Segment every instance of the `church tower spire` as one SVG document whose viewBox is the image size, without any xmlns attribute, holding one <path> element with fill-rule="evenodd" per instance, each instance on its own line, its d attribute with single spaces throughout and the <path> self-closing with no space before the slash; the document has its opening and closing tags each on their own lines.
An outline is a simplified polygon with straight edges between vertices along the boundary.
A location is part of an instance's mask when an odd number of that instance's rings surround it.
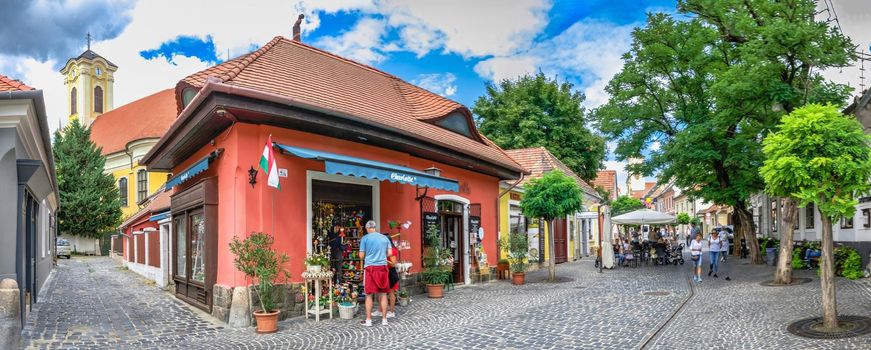
<svg viewBox="0 0 871 350">
<path fill-rule="evenodd" d="M 93 38 L 90 33 L 86 33 L 87 49 L 76 58 L 70 58 L 60 72 L 64 77 L 64 83 L 67 89 L 67 98 L 68 116 L 70 121 L 77 119 L 87 127 L 100 115 L 113 109 L 114 73 L 119 67 L 91 50 L 91 42 Z"/>
</svg>

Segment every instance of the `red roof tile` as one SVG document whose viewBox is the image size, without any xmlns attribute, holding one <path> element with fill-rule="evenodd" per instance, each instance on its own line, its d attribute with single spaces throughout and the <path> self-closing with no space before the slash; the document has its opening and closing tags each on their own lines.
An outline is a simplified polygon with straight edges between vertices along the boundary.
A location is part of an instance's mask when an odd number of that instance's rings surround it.
<svg viewBox="0 0 871 350">
<path fill-rule="evenodd" d="M 176 102 L 179 110 L 183 109 L 181 94 L 185 87 L 201 88 L 210 77 L 217 78 L 223 83 L 271 93 L 290 98 L 308 104 L 362 118 L 376 126 L 380 125 L 399 129 L 411 136 L 432 144 L 444 146 L 509 169 L 523 171 L 522 167 L 515 162 L 491 141 L 482 137 L 478 141 L 427 122 L 456 111 L 464 114 L 469 121 L 471 130 L 477 134 L 470 111 L 461 104 L 406 82 L 394 76 L 369 66 L 358 63 L 302 43 L 279 36 L 255 51 L 186 77 L 176 87 Z"/>
<path fill-rule="evenodd" d="M 579 177 L 557 158 L 553 155 L 544 147 L 537 147 L 523 149 L 505 150 L 506 153 L 530 172 L 530 175 L 525 178 L 520 184 L 522 186 L 528 183 L 531 179 L 541 177 L 546 173 L 555 169 L 558 169 L 575 180 L 584 192 L 595 197 L 599 197 L 598 193 L 586 182 Z"/>
<path fill-rule="evenodd" d="M 166 89 L 127 104 L 98 116 L 91 126 L 91 140 L 102 148 L 102 154 L 106 155 L 126 149 L 128 143 L 137 140 L 151 138 L 159 138 L 163 136 L 177 117 L 174 90 Z"/>
<path fill-rule="evenodd" d="M 170 208 L 171 200 L 171 193 L 160 188 L 157 193 L 148 198 L 141 209 L 126 219 L 119 227 L 119 228 L 123 229 L 138 221 L 146 216 L 160 212 Z"/>
<path fill-rule="evenodd" d="M 34 88 L 26 85 L 18 80 L 12 79 L 4 75 L 0 74 L 0 92 L 13 91 L 24 91 L 35 90 Z"/>
<path fill-rule="evenodd" d="M 617 170 L 603 170 L 597 172 L 597 176 L 592 185 L 595 187 L 601 187 L 606 190 L 610 192 L 610 199 L 615 201 L 618 196 L 617 175 Z"/>
</svg>

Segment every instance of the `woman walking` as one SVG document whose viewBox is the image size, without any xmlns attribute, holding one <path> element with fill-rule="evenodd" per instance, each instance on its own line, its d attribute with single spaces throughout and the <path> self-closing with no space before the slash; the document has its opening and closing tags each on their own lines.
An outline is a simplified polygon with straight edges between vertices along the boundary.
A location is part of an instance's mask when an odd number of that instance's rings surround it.
<svg viewBox="0 0 871 350">
<path fill-rule="evenodd" d="M 693 262 L 694 276 L 694 281 L 701 282 L 701 278 L 702 250 L 702 236 L 700 232 L 696 234 L 695 239 L 691 242 L 690 246 L 691 258 Z"/>
<path fill-rule="evenodd" d="M 711 263 L 710 264 L 710 269 L 708 275 L 710 277 L 713 273 L 713 277 L 718 278 L 719 267 L 720 259 L 720 253 L 722 246 L 722 241 L 719 235 L 719 231 L 713 230 L 710 237 L 708 241 L 708 245 L 710 252 Z"/>
</svg>

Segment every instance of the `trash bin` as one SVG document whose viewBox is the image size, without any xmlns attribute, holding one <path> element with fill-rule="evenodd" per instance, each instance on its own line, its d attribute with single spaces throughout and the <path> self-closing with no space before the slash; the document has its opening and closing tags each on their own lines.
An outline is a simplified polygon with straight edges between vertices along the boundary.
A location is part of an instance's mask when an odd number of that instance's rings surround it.
<svg viewBox="0 0 871 350">
<path fill-rule="evenodd" d="M 777 248 L 767 248 L 765 249 L 766 253 L 766 262 L 768 265 L 775 266 L 777 262 Z"/>
</svg>

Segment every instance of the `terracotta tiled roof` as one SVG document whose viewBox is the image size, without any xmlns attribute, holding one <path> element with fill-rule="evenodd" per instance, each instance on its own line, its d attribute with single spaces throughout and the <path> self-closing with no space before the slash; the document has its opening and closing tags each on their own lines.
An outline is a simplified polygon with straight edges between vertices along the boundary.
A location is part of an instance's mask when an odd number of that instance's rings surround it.
<svg viewBox="0 0 871 350">
<path fill-rule="evenodd" d="M 450 148 L 503 167 L 520 171 L 524 170 L 491 141 L 482 136 L 476 140 L 432 124 L 431 119 L 442 117 L 454 112 L 462 113 L 467 119 L 473 132 L 478 135 L 469 110 L 461 104 L 406 82 L 394 76 L 369 66 L 358 63 L 302 43 L 279 36 L 255 51 L 186 77 L 176 86 L 176 101 L 178 109 L 182 110 L 182 91 L 188 87 L 201 88 L 211 76 L 225 84 L 238 86 L 283 96 L 307 104 L 361 118 L 375 126 L 387 126 L 398 129 L 425 142 Z"/>
<path fill-rule="evenodd" d="M 157 192 L 147 199 L 142 208 L 124 221 L 119 227 L 119 228 L 123 229 L 145 217 L 165 210 L 170 208 L 170 200 L 171 193 L 166 191 L 161 188 Z"/>
<path fill-rule="evenodd" d="M 12 79 L 4 75 L 0 74 L 0 91 L 4 92 L 7 91 L 25 91 L 34 90 L 34 88 L 26 85 L 18 80 Z"/>
<path fill-rule="evenodd" d="M 555 169 L 558 169 L 575 180 L 584 192 L 595 197 L 599 197 L 598 193 L 587 183 L 579 177 L 557 158 L 543 147 L 508 150 L 504 151 L 531 173 L 525 178 L 520 184 L 520 187 L 528 183 L 531 179 L 541 177 L 546 173 Z"/>
<path fill-rule="evenodd" d="M 102 147 L 102 154 L 106 155 L 125 150 L 129 142 L 142 139 L 162 137 L 172 124 L 177 116 L 174 89 L 166 89 L 127 104 L 98 116 L 91 126 L 91 138 L 98 146 Z"/>
<path fill-rule="evenodd" d="M 617 177 L 617 170 L 603 170 L 597 172 L 597 176 L 592 185 L 595 187 L 599 186 L 606 190 L 610 192 L 610 199 L 615 201 L 618 196 Z"/>
</svg>

